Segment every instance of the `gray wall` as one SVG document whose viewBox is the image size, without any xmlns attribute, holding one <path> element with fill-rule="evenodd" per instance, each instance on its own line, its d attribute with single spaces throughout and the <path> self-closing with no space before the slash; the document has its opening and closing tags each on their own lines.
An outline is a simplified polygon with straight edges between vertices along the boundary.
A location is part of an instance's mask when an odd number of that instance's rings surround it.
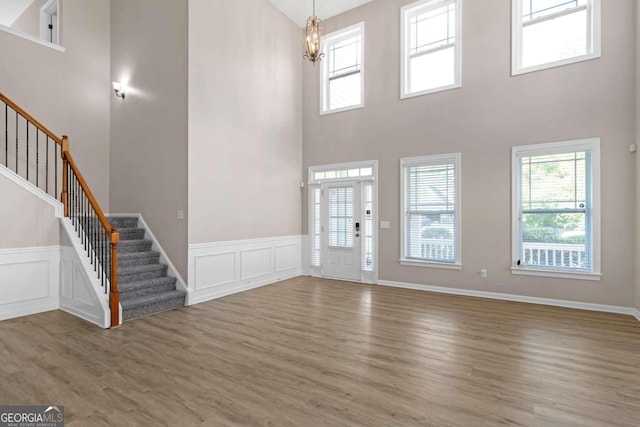
<svg viewBox="0 0 640 427">
<path fill-rule="evenodd" d="M 640 310 L 640 197 L 639 193 L 640 189 L 640 154 L 636 154 L 636 169 L 635 194 L 635 200 L 636 204 L 635 209 L 636 216 L 635 217 L 635 255 L 633 261 L 635 268 L 635 304 L 637 309 Z M 639 28 L 640 24 L 640 6 L 636 0 L 636 22 L 635 32 L 636 84 L 636 101 L 635 110 L 636 114 L 635 118 L 636 128 L 636 143 L 640 148 L 640 32 Z"/>
<path fill-rule="evenodd" d="M 68 134 L 72 154 L 98 200 L 107 212 L 109 208 L 109 133 L 110 110 L 109 68 L 110 30 L 109 0 L 64 0 L 61 5 L 61 19 L 62 45 L 67 49 L 64 53 L 0 31 L 0 50 L 2 57 L 0 64 L 0 90 L 57 134 Z"/>
<path fill-rule="evenodd" d="M 301 37 L 299 29 L 267 0 L 190 0 L 189 5 L 189 244 L 300 234 L 301 126 L 302 97 L 301 92 Z"/>
<path fill-rule="evenodd" d="M 505 0 L 465 1 L 463 21 L 463 88 L 405 100 L 399 100 L 400 80 L 400 7 L 411 2 L 407 0 L 378 0 L 324 22 L 327 33 L 364 20 L 366 24 L 365 69 L 365 109 L 319 117 L 319 67 L 304 66 L 304 102 L 303 167 L 340 162 L 376 159 L 380 161 L 379 192 L 380 219 L 391 221 L 391 230 L 380 230 L 380 279 L 624 306 L 630 306 L 634 291 L 634 235 L 628 231 L 634 229 L 635 159 L 627 150 L 634 139 L 634 66 L 634 0 L 603 1 L 603 54 L 601 59 L 514 77 L 510 76 L 510 2 Z M 511 257 L 511 146 L 575 139 L 587 137 L 602 137 L 602 262 L 603 280 L 599 282 L 516 276 L 510 275 Z M 462 152 L 462 271 L 456 271 L 400 266 L 399 193 L 399 161 L 401 157 L 447 153 Z M 489 280 L 479 279 L 480 268 L 488 268 Z M 306 191 L 302 203 L 306 215 Z"/>
<path fill-rule="evenodd" d="M 111 96 L 111 211 L 125 213 L 140 212 L 180 273 L 185 278 L 187 271 L 187 166 L 188 29 L 187 0 L 111 0 L 111 81 L 128 82 L 130 90 L 125 100 Z M 177 210 L 185 210 L 185 220 L 177 220 Z"/>
</svg>

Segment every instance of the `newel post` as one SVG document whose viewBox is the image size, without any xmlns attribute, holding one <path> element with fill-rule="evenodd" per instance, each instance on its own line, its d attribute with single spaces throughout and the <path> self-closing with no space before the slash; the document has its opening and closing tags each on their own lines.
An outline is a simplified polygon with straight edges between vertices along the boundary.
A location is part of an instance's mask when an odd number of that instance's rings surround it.
<svg viewBox="0 0 640 427">
<path fill-rule="evenodd" d="M 61 201 L 64 207 L 64 216 L 69 217 L 68 195 L 68 165 L 67 154 L 69 151 L 69 145 L 68 138 L 65 134 L 62 138 L 62 148 L 61 152 L 62 164 L 62 186 Z"/>
<path fill-rule="evenodd" d="M 111 287 L 109 297 L 109 302 L 111 314 L 111 327 L 119 326 L 120 322 L 119 297 L 117 278 L 118 273 L 117 258 L 117 247 L 120 239 L 119 232 L 114 227 L 111 234 Z"/>
</svg>

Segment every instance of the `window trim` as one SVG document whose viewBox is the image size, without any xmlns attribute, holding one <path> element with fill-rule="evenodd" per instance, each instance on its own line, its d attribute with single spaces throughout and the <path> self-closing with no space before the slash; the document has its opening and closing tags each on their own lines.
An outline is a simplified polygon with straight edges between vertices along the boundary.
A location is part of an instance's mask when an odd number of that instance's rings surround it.
<svg viewBox="0 0 640 427">
<path fill-rule="evenodd" d="M 323 36 L 322 44 L 325 55 L 325 59 L 321 61 L 320 80 L 320 106 L 319 110 L 321 116 L 331 114 L 348 111 L 365 107 L 365 100 L 364 83 L 365 77 L 365 22 L 363 21 L 347 27 L 346 27 Z M 333 109 L 329 108 L 325 110 L 325 98 L 328 94 L 328 83 L 330 79 L 328 69 L 329 60 L 328 59 L 328 51 L 329 41 L 337 42 L 341 40 L 350 33 L 355 32 L 357 29 L 361 37 L 361 60 L 359 72 L 360 76 L 361 96 L 361 103 L 351 106 Z M 342 77 L 346 76 L 353 72 L 345 73 Z"/>
<path fill-rule="evenodd" d="M 400 74 L 400 99 L 408 99 L 420 96 L 456 89 L 462 87 L 462 21 L 463 9 L 462 0 L 419 0 L 401 8 L 400 19 L 401 35 L 400 33 L 401 47 Z M 454 59 L 455 57 L 454 72 L 455 81 L 453 84 L 415 92 L 411 92 L 407 91 L 408 77 L 410 70 L 409 62 L 411 58 L 410 51 L 410 37 L 408 29 L 408 19 L 410 19 L 412 10 L 425 6 L 425 10 L 439 7 L 450 2 L 454 2 L 456 9 L 456 14 L 455 18 L 456 22 L 455 41 L 453 44 L 455 50 Z"/>
<path fill-rule="evenodd" d="M 399 261 L 401 265 L 456 270 L 462 270 L 461 245 L 461 220 L 462 216 L 461 209 L 461 153 L 454 153 L 404 158 L 400 158 L 400 257 Z M 455 188 L 456 194 L 454 207 L 455 211 L 455 262 L 442 262 L 436 261 L 411 259 L 406 257 L 405 234 L 405 168 L 411 166 L 434 165 L 440 164 L 453 162 L 455 169 Z"/>
<path fill-rule="evenodd" d="M 521 62 L 523 46 L 522 31 L 524 24 L 522 18 L 522 0 L 512 0 L 512 76 L 516 76 L 529 73 L 567 65 L 599 58 L 601 57 L 601 0 L 588 0 L 592 3 L 586 7 L 591 9 L 591 36 L 592 52 L 587 54 L 533 66 L 527 67 L 522 67 Z"/>
<path fill-rule="evenodd" d="M 522 275 L 598 281 L 601 280 L 601 197 L 600 138 L 583 139 L 512 147 L 512 213 L 511 217 L 512 253 L 512 261 L 511 274 L 516 275 Z M 529 156 L 558 154 L 584 150 L 591 150 L 591 219 L 592 265 L 591 271 L 576 271 L 547 268 L 529 267 L 516 264 L 520 256 L 519 251 L 519 209 L 521 198 L 520 191 L 521 175 L 519 165 L 519 158 Z"/>
</svg>

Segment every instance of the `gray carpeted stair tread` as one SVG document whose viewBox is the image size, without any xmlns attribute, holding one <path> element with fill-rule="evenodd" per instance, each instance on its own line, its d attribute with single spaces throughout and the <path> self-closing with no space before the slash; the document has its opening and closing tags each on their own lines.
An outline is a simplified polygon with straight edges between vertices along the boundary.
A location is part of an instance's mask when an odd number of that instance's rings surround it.
<svg viewBox="0 0 640 427">
<path fill-rule="evenodd" d="M 119 251 L 118 254 L 118 265 L 122 268 L 126 267 L 143 265 L 158 264 L 160 259 L 160 253 L 155 251 L 137 252 L 128 252 L 123 253 Z"/>
<path fill-rule="evenodd" d="M 122 275 L 133 274 L 143 272 L 159 270 L 167 269 L 167 265 L 162 264 L 158 264 L 146 265 L 134 266 L 119 268 L 118 270 L 118 274 L 124 274 Z"/>
<path fill-rule="evenodd" d="M 120 228 L 134 228 L 138 227 L 138 217 L 108 217 L 108 221 L 113 227 Z"/>
<path fill-rule="evenodd" d="M 123 321 L 127 321 L 133 319 L 169 310 L 179 308 L 184 306 L 186 297 L 183 296 L 153 304 L 138 307 L 128 310 L 123 310 Z"/>
<path fill-rule="evenodd" d="M 162 293 L 171 292 L 176 290 L 175 283 L 169 283 L 151 287 L 147 287 L 135 290 L 129 290 L 124 292 L 120 292 L 120 302 L 139 298 L 147 296 L 157 295 Z"/>
<path fill-rule="evenodd" d="M 120 234 L 120 242 L 118 246 L 118 287 L 120 294 L 120 302 L 123 312 L 123 320 L 127 320 L 182 306 L 185 304 L 186 293 L 176 289 L 177 278 L 167 276 L 168 266 L 159 262 L 161 254 L 157 251 L 152 251 L 153 242 L 144 238 L 147 230 L 140 228 L 138 217 L 107 217 L 113 227 L 117 228 Z"/>
<path fill-rule="evenodd" d="M 118 279 L 119 283 L 131 282 L 136 281 L 140 281 L 166 276 L 168 268 L 168 266 L 163 264 L 151 264 L 149 265 L 140 265 L 120 268 L 118 272 Z"/>
<path fill-rule="evenodd" d="M 149 240 L 126 240 L 120 242 L 117 249 L 123 253 L 140 252 L 148 252 L 152 246 L 152 242 Z"/>
<path fill-rule="evenodd" d="M 166 285 L 172 285 L 175 290 L 175 286 L 177 279 L 173 277 L 166 276 L 157 278 L 131 282 L 119 283 L 118 288 L 121 293 L 136 291 L 147 288 L 151 288 Z"/>
<path fill-rule="evenodd" d="M 118 232 L 120 233 L 120 237 L 121 241 L 134 240 L 144 239 L 145 235 L 145 230 L 141 228 L 118 228 Z"/>
<path fill-rule="evenodd" d="M 164 292 L 160 293 L 132 299 L 121 302 L 123 310 L 130 310 L 139 307 L 151 305 L 186 297 L 186 292 L 179 290 L 172 290 L 174 291 Z"/>
<path fill-rule="evenodd" d="M 118 260 L 126 260 L 142 258 L 153 257 L 159 257 L 160 253 L 156 251 L 146 251 L 144 252 L 138 252 L 124 253 L 118 252 Z"/>
<path fill-rule="evenodd" d="M 130 239 L 132 240 L 128 240 L 120 241 L 119 246 L 132 246 L 144 244 L 151 244 L 153 243 L 149 240 L 141 239 Z"/>
</svg>

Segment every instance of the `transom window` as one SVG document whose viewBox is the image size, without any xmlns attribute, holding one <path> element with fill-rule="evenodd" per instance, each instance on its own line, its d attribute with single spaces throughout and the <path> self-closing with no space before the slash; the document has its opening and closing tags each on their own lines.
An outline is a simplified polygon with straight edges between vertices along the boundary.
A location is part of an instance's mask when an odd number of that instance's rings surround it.
<svg viewBox="0 0 640 427">
<path fill-rule="evenodd" d="M 325 59 L 322 63 L 321 106 L 321 113 L 328 113 L 363 107 L 363 53 L 364 23 L 360 23 L 348 28 L 329 34 L 325 38 Z"/>
<path fill-rule="evenodd" d="M 314 171 L 310 177 L 310 181 L 316 181 L 339 180 L 343 179 L 352 178 L 364 177 L 368 178 L 372 177 L 373 173 L 373 167 L 363 167 L 361 168 L 355 167 L 351 168 L 347 168 L 321 171 Z"/>
<path fill-rule="evenodd" d="M 573 142 L 514 148 L 515 201 L 514 214 L 514 230 L 515 268 L 531 271 L 541 270 L 574 273 L 599 273 L 599 225 L 598 202 L 599 194 L 597 182 L 599 175 L 597 168 L 599 152 L 599 141 L 589 140 Z"/>
<path fill-rule="evenodd" d="M 415 96 L 460 86 L 460 70 L 461 0 L 422 0 L 404 7 L 402 11 L 403 52 L 402 69 L 402 97 Z"/>
<path fill-rule="evenodd" d="M 513 0 L 513 75 L 566 64 L 593 58 L 600 56 L 600 0 Z"/>
<path fill-rule="evenodd" d="M 419 264 L 452 268 L 459 268 L 460 264 L 459 243 L 460 239 L 459 200 L 459 176 L 460 154 L 401 159 L 402 203 L 403 208 L 402 225 L 402 236 L 403 246 L 401 264 Z"/>
</svg>

